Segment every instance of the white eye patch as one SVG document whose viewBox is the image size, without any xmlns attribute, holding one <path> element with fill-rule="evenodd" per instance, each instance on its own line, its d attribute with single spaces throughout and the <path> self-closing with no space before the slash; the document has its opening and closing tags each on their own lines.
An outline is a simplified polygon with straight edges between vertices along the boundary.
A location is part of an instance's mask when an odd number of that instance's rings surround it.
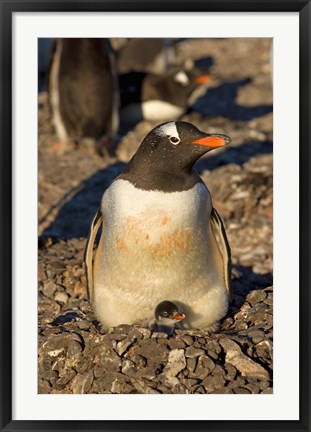
<svg viewBox="0 0 311 432">
<path fill-rule="evenodd" d="M 189 83 L 189 79 L 185 72 L 181 71 L 180 71 L 174 75 L 174 80 L 184 86 L 188 85 Z"/>
<path fill-rule="evenodd" d="M 169 137 L 171 142 L 176 145 L 180 142 L 180 138 L 177 130 L 176 123 L 174 122 L 170 122 L 163 124 L 164 125 L 158 127 L 155 131 L 159 136 L 165 136 Z"/>
</svg>

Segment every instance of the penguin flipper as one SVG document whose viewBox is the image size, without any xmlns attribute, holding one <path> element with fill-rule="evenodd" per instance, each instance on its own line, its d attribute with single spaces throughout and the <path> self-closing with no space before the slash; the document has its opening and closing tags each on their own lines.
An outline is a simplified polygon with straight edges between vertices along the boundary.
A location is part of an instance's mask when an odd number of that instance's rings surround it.
<svg viewBox="0 0 311 432">
<path fill-rule="evenodd" d="M 93 299 L 93 293 L 94 289 L 93 284 L 93 249 L 96 237 L 99 229 L 103 222 L 103 218 L 100 208 L 96 213 L 92 221 L 89 232 L 84 255 L 84 260 L 86 269 L 87 287 L 88 300 L 92 305 Z"/>
<path fill-rule="evenodd" d="M 211 225 L 217 241 L 219 247 L 223 258 L 224 266 L 224 271 L 225 283 L 227 288 L 229 299 L 230 301 L 232 298 L 231 271 L 231 251 L 230 247 L 226 233 L 225 228 L 223 221 L 218 213 L 213 206 L 211 214 Z"/>
</svg>

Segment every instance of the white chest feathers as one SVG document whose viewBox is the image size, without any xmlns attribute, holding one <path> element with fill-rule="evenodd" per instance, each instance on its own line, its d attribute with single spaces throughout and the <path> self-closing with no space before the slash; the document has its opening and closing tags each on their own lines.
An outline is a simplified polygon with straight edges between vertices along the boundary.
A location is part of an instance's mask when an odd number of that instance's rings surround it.
<svg viewBox="0 0 311 432">
<path fill-rule="evenodd" d="M 119 179 L 113 183 L 104 195 L 102 202 L 102 209 L 104 225 L 107 229 L 107 235 L 114 237 L 121 235 L 120 242 L 125 248 L 125 243 L 132 243 L 139 246 L 147 245 L 151 247 L 159 242 L 162 236 L 173 235 L 177 238 L 185 238 L 189 230 L 202 230 L 207 231 L 208 220 L 211 210 L 211 200 L 209 191 L 204 184 L 198 183 L 190 190 L 170 193 L 158 191 L 147 191 L 136 188 L 129 181 Z"/>
<path fill-rule="evenodd" d="M 153 121 L 167 121 L 173 118 L 177 118 L 183 114 L 184 109 L 168 102 L 163 101 L 159 100 L 151 100 L 149 101 L 145 101 L 141 103 L 133 103 L 128 105 L 122 109 L 121 114 L 121 118 L 125 123 L 129 123 L 141 120 L 142 119 Z"/>
</svg>

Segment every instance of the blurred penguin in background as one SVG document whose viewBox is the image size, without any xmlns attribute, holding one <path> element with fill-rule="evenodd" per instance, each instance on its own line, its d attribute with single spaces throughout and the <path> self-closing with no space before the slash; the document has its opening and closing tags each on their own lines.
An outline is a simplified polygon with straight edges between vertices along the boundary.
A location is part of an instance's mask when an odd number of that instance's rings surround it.
<svg viewBox="0 0 311 432">
<path fill-rule="evenodd" d="M 143 71 L 156 74 L 164 74 L 171 68 L 176 66 L 175 40 L 171 38 L 132 38 L 129 39 L 121 45 L 117 55 L 118 59 L 119 72 L 124 73 L 132 71 L 138 72 Z"/>
<path fill-rule="evenodd" d="M 126 124 L 134 124 L 141 120 L 160 121 L 167 121 L 180 118 L 188 110 L 190 98 L 196 89 L 209 81 L 209 76 L 199 69 L 186 70 L 183 68 L 179 68 L 160 75 L 142 72 L 131 72 L 120 75 L 119 81 L 121 98 L 121 121 Z"/>
<path fill-rule="evenodd" d="M 194 61 L 190 59 L 180 61 L 176 55 L 177 53 L 179 40 L 172 38 L 146 38 L 142 39 L 134 38 L 122 42 L 117 54 L 118 61 L 120 94 L 121 98 L 121 111 L 120 116 L 121 124 L 133 126 L 141 120 L 165 122 L 173 119 L 177 120 L 186 113 L 196 98 L 199 88 L 205 93 L 210 79 L 206 72 L 212 64 L 197 66 Z"/>
<path fill-rule="evenodd" d="M 62 144 L 64 149 L 68 149 L 69 145 L 85 142 L 92 143 L 102 155 L 110 149 L 119 125 L 119 98 L 118 79 L 116 62 L 108 39 L 90 38 L 62 38 L 55 41 L 55 47 L 50 66 L 48 91 L 53 123 L 58 137 Z"/>
</svg>

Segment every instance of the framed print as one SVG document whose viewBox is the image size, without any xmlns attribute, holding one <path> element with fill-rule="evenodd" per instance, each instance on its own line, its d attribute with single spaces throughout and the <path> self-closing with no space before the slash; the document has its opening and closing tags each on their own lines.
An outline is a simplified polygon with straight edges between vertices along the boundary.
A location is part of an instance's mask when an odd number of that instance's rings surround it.
<svg viewBox="0 0 311 432">
<path fill-rule="evenodd" d="M 174 427 L 183 430 L 309 430 L 309 342 L 309 211 L 310 1 L 168 2 L 1 2 L 2 43 L 1 248 L 1 430 L 157 430 Z"/>
</svg>

